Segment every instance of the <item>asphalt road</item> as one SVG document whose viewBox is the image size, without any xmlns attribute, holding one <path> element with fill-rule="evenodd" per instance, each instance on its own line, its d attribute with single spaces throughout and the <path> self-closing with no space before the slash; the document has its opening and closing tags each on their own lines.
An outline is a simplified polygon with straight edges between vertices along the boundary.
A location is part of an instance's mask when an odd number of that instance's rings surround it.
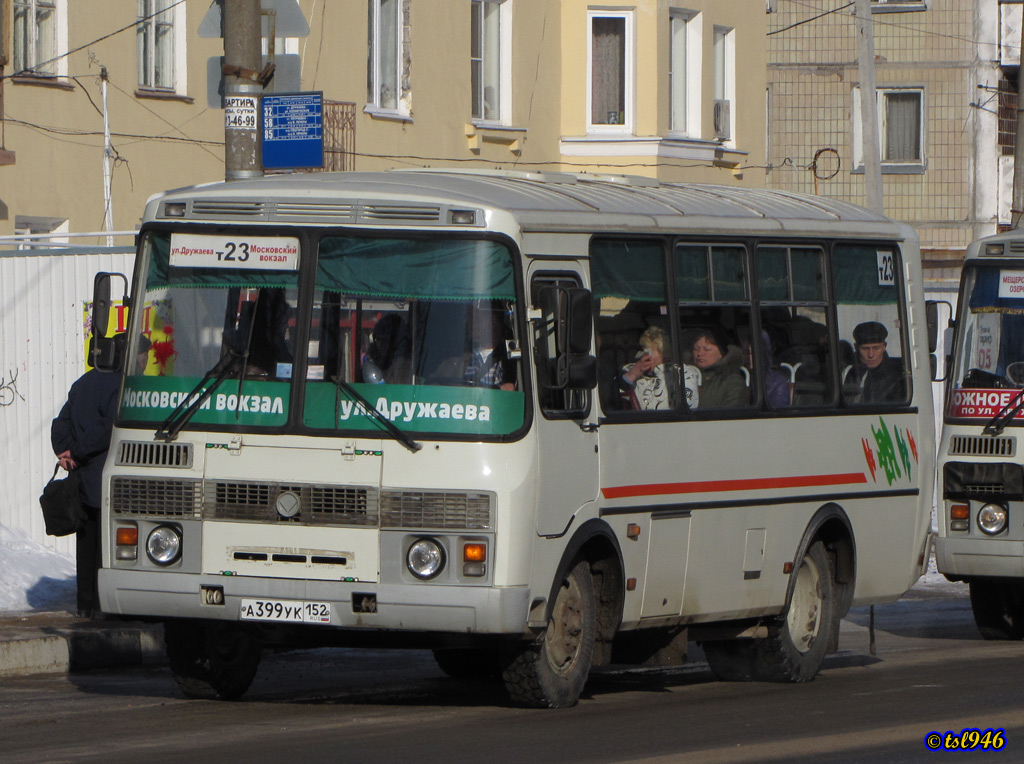
<svg viewBox="0 0 1024 764">
<path fill-rule="evenodd" d="M 535 764 L 574 762 L 709 762 L 714 764 L 872 762 L 1016 762 L 1024 760 L 1024 643 L 984 642 L 974 627 L 965 591 L 913 591 L 901 602 L 875 608 L 875 655 L 869 651 L 868 608 L 856 608 L 844 622 L 839 649 L 812 683 L 800 685 L 716 683 L 695 649 L 691 665 L 675 670 L 603 670 L 591 677 L 579 706 L 555 712 L 508 708 L 498 686 L 445 678 L 426 651 L 326 650 L 268 654 L 246 699 L 236 703 L 184 700 L 165 667 L 0 681 L 0 758 L 6 764 L 21 762 L 307 762 L 528 762 Z M 1001 729 L 1002 750 L 932 751 L 924 744 L 929 733 L 959 738 L 968 729 Z"/>
</svg>

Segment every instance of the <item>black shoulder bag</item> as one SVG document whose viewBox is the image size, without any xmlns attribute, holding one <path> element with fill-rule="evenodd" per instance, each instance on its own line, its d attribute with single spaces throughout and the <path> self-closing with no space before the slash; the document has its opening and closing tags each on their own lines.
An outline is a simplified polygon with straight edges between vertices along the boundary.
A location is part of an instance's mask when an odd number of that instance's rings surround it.
<svg viewBox="0 0 1024 764">
<path fill-rule="evenodd" d="M 46 533 L 53 536 L 65 536 L 76 532 L 84 526 L 86 519 L 86 513 L 81 501 L 79 490 L 80 479 L 76 470 L 71 470 L 65 479 L 57 480 L 56 476 L 60 465 L 54 468 L 54 474 L 46 485 L 39 499 L 44 518 Z"/>
</svg>

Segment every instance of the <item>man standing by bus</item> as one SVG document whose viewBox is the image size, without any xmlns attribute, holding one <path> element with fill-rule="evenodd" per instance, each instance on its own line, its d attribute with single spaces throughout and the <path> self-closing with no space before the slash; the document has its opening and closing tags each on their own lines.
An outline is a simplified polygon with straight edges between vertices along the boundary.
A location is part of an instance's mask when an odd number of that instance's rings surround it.
<svg viewBox="0 0 1024 764">
<path fill-rule="evenodd" d="M 855 371 L 859 392 L 855 402 L 865 403 L 901 401 L 906 396 L 903 381 L 903 366 L 901 358 L 890 358 L 887 352 L 887 330 L 883 324 L 873 321 L 858 324 L 853 331 L 857 355 Z"/>
</svg>

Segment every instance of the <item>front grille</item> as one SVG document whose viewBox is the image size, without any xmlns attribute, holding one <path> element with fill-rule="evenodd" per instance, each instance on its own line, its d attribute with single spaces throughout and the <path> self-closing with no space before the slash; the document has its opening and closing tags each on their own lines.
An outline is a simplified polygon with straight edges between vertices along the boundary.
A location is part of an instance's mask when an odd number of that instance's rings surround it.
<svg viewBox="0 0 1024 764">
<path fill-rule="evenodd" d="M 314 485 L 293 485 L 247 482 L 207 481 L 204 492 L 204 517 L 208 519 L 260 522 L 282 522 L 307 524 L 376 526 L 378 519 L 378 490 L 370 487 L 345 487 Z M 277 510 L 277 498 L 284 492 L 291 492 L 299 496 L 299 510 L 293 517 L 283 517 Z"/>
<path fill-rule="evenodd" d="M 116 465 L 121 466 L 156 467 L 191 468 L 193 457 L 192 444 L 123 441 L 119 445 L 117 452 Z"/>
<path fill-rule="evenodd" d="M 964 491 L 971 494 L 1000 494 L 1005 493 L 1005 486 L 997 483 L 985 484 L 986 483 L 973 484 L 965 483 L 963 486 Z"/>
<path fill-rule="evenodd" d="M 114 477 L 111 482 L 111 506 L 114 513 L 121 516 L 146 516 L 192 517 L 199 515 L 202 504 L 202 495 L 201 482 L 197 480 L 177 480 L 157 478 L 122 477 Z"/>
<path fill-rule="evenodd" d="M 984 456 L 1015 457 L 1016 437 L 966 436 L 955 436 L 950 439 L 949 456 Z"/>
<path fill-rule="evenodd" d="M 381 498 L 381 526 L 395 528 L 481 530 L 493 529 L 492 506 L 492 495 L 487 493 L 467 492 L 391 491 L 383 491 Z"/>
</svg>

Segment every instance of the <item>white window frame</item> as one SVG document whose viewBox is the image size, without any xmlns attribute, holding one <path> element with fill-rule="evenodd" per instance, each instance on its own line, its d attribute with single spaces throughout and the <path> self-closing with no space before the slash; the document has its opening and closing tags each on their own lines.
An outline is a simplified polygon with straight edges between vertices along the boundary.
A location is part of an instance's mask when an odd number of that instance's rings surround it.
<svg viewBox="0 0 1024 764">
<path fill-rule="evenodd" d="M 482 70 L 486 70 L 489 59 L 497 68 L 498 86 L 497 115 L 489 118 L 482 113 L 472 113 L 472 123 L 479 125 L 511 125 L 512 93 L 512 65 L 511 60 L 513 17 L 513 0 L 472 0 L 473 6 L 480 6 L 481 15 L 485 4 L 499 6 L 497 50 L 491 50 L 495 45 L 488 46 L 485 31 L 481 23 L 481 30 L 471 29 L 471 34 L 481 33 L 479 59 L 473 59 L 471 54 L 471 62 L 479 61 Z M 485 87 L 482 71 L 480 83 L 481 88 Z M 480 93 L 480 103 L 483 104 L 483 94 Z"/>
<path fill-rule="evenodd" d="M 713 32 L 713 99 L 729 101 L 730 111 L 729 139 L 724 143 L 731 146 L 736 144 L 736 129 L 738 105 L 736 101 L 736 65 L 735 46 L 736 32 L 734 28 L 715 25 Z"/>
<path fill-rule="evenodd" d="M 187 52 L 186 45 L 187 31 L 186 3 L 180 3 L 166 9 L 170 16 L 169 24 L 172 29 L 171 84 L 164 86 L 155 84 L 155 71 L 157 54 L 155 44 L 151 43 L 148 56 L 143 61 L 143 51 L 137 46 L 138 88 L 143 91 L 168 92 L 183 95 L 187 93 Z M 149 34 L 154 41 L 156 34 L 157 16 L 141 22 L 144 17 L 152 13 L 154 9 L 154 0 L 139 0 L 140 4 L 138 18 L 141 23 L 136 35 Z"/>
<path fill-rule="evenodd" d="M 617 11 L 613 10 L 588 10 L 587 20 L 586 124 L 588 134 L 619 135 L 633 134 L 635 117 L 635 27 L 634 12 L 630 10 Z M 624 19 L 625 48 L 623 66 L 624 115 L 621 124 L 596 124 L 592 121 L 593 103 L 593 27 L 594 19 L 619 18 Z"/>
<path fill-rule="evenodd" d="M 403 38 L 404 0 L 394 0 L 396 9 L 394 36 L 394 44 L 388 52 L 383 49 L 383 21 L 381 17 L 381 7 L 384 0 L 369 0 L 369 16 L 368 87 L 366 112 L 402 116 L 409 114 L 408 99 L 404 97 L 402 86 L 404 62 Z M 384 83 L 384 65 L 385 55 L 394 57 L 394 79 L 389 83 Z M 385 105 L 380 93 L 385 84 L 390 84 L 394 91 L 394 105 Z"/>
<path fill-rule="evenodd" d="M 925 88 L 921 86 L 907 86 L 905 87 L 876 87 L 876 106 L 881 170 L 883 174 L 919 173 L 924 171 L 926 164 L 926 107 Z M 888 118 L 887 99 L 890 94 L 916 92 L 919 96 L 918 122 L 919 138 L 919 158 L 911 161 L 894 161 L 884 159 L 887 148 L 887 122 Z M 853 89 L 852 105 L 853 161 L 855 171 L 864 171 L 864 148 L 861 111 L 861 89 L 856 85 Z"/>
<path fill-rule="evenodd" d="M 928 9 L 928 4 L 927 0 L 870 0 L 872 13 L 920 12 Z"/>
<path fill-rule="evenodd" d="M 703 15 L 699 12 L 672 8 L 670 12 L 669 47 L 669 134 L 673 137 L 699 137 L 701 133 L 701 107 L 703 79 L 702 75 L 703 45 L 702 29 L 703 25 Z M 676 70 L 676 49 L 677 39 L 676 32 L 678 24 L 683 24 L 682 38 L 684 42 L 685 49 L 683 57 L 683 80 L 685 89 L 682 104 L 677 103 L 676 85 L 678 74 Z M 677 106 L 681 106 L 682 119 L 677 121 Z"/>
<path fill-rule="evenodd" d="M 67 76 L 67 58 L 64 54 L 68 51 L 67 0 L 13 0 L 11 17 L 12 25 L 12 62 L 15 66 L 14 73 L 49 78 Z M 39 51 L 39 31 L 35 23 L 39 6 L 53 8 L 54 17 L 53 28 L 53 54 L 42 60 Z M 28 28 L 32 32 L 22 42 L 20 46 L 15 38 L 17 27 L 15 15 L 19 7 L 26 8 L 31 20 Z M 38 69 L 39 64 L 49 62 L 45 69 Z"/>
</svg>

